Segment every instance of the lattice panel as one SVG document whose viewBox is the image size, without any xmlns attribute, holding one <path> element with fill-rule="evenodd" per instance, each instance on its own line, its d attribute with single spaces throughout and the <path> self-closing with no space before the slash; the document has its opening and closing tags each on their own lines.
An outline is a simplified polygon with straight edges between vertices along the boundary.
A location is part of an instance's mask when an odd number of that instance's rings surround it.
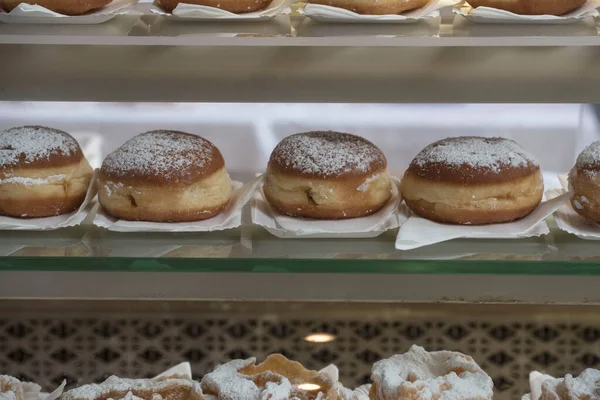
<svg viewBox="0 0 600 400">
<path fill-rule="evenodd" d="M 326 318 L 273 315 L 261 317 L 224 314 L 199 314 L 189 313 L 170 316 L 140 313 L 128 317 L 95 314 L 91 317 L 71 316 L 67 313 L 57 316 L 21 314 L 17 316 L 0 319 L 0 372 L 38 382 L 48 389 L 67 377 L 71 386 L 101 380 L 112 374 L 129 377 L 150 377 L 183 360 L 190 360 L 197 379 L 219 363 L 235 358 L 254 356 L 260 359 L 273 352 L 280 352 L 314 370 L 334 362 L 340 369 L 343 382 L 350 387 L 368 382 L 371 364 L 381 358 L 405 351 L 413 342 L 429 349 L 457 350 L 472 355 L 493 378 L 496 386 L 496 399 L 508 400 L 518 399 L 527 389 L 527 377 L 530 370 L 543 370 L 551 374 L 579 373 L 587 367 L 600 367 L 600 320 L 573 317 L 536 319 L 529 316 L 511 318 L 494 316 L 472 317 L 412 315 L 377 319 L 360 317 L 337 319 Z M 303 340 L 308 334 L 322 332 L 332 333 L 337 339 L 331 343 L 315 344 Z"/>
</svg>

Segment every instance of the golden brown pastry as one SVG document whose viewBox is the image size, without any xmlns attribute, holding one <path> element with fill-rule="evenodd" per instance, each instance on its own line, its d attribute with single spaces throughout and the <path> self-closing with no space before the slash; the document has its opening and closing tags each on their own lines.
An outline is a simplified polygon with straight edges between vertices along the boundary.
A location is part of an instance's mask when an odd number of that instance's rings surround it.
<svg viewBox="0 0 600 400">
<path fill-rule="evenodd" d="M 401 184 L 401 193 L 408 207 L 418 215 L 431 220 L 445 223 L 479 225 L 507 222 L 525 217 L 540 204 L 543 193 L 543 179 L 538 162 L 514 141 L 502 138 L 456 137 L 442 140 L 429 145 L 417 155 L 404 175 Z"/>
<path fill-rule="evenodd" d="M 466 0 L 473 8 L 480 7 L 490 7 L 508 11 L 516 14 L 529 15 L 554 15 L 559 16 L 571 12 L 585 4 L 587 0 Z"/>
<path fill-rule="evenodd" d="M 360 217 L 374 213 L 384 206 L 392 196 L 392 184 L 387 168 L 387 161 L 383 153 L 374 144 L 358 136 L 330 131 L 301 133 L 289 136 L 282 140 L 272 152 L 267 169 L 263 189 L 267 201 L 280 213 L 296 217 L 303 217 L 323 219 L 339 219 Z"/>
<path fill-rule="evenodd" d="M 38 5 L 58 13 L 71 16 L 80 15 L 103 7 L 109 4 L 113 0 L 0 0 L 0 8 L 4 9 L 5 11 L 10 12 L 21 3 L 25 3 L 33 5 Z"/>
<path fill-rule="evenodd" d="M 158 130 L 144 133 L 132 138 L 115 151 L 107 156 L 102 165 L 98 181 L 98 190 L 99 202 L 108 213 L 120 219 L 161 222 L 175 222 L 205 220 L 219 214 L 227 205 L 231 197 L 232 189 L 231 181 L 225 167 L 225 162 L 219 150 L 209 141 L 198 136 L 183 132 Z"/>
<path fill-rule="evenodd" d="M 583 217 L 596 222 L 600 222 L 600 140 L 593 143 L 582 151 L 578 157 L 575 165 L 571 170 L 569 174 L 569 189 L 572 194 L 571 199 L 571 203 L 575 211 Z"/>
<path fill-rule="evenodd" d="M 24 389 L 21 381 L 11 376 L 5 375 L 0 375 L 0 399 L 5 400 L 24 400 Z"/>
<path fill-rule="evenodd" d="M 346 9 L 359 14 L 374 15 L 399 14 L 423 7 L 429 3 L 429 0 L 310 0 L 310 3 L 326 5 Z"/>
<path fill-rule="evenodd" d="M 85 157 L 77 141 L 67 133 L 56 129 L 38 126 L 23 126 L 0 131 L 0 215 L 25 218 L 46 217 L 69 213 L 79 208 L 85 198 L 92 177 L 93 171 Z"/>
<path fill-rule="evenodd" d="M 199 383 L 188 379 L 184 379 L 177 377 L 167 377 L 159 379 L 127 379 L 111 376 L 102 383 L 85 385 L 66 392 L 62 395 L 61 400 L 105 400 L 109 399 L 116 400 L 203 400 L 205 399 L 202 393 Z"/>
<path fill-rule="evenodd" d="M 262 10 L 266 8 L 271 4 L 272 0 L 183 0 L 185 1 L 177 0 L 159 0 L 159 4 L 166 12 L 171 12 L 176 8 L 179 3 L 191 4 L 212 7 L 239 14 L 253 12 Z"/>
<path fill-rule="evenodd" d="M 262 399 L 281 400 L 298 399 L 303 400 L 337 400 L 346 399 L 346 391 L 341 384 L 325 373 L 308 370 L 299 363 L 288 359 L 280 354 L 272 354 L 262 364 L 255 365 L 255 358 L 231 361 L 218 367 L 212 372 L 204 376 L 201 382 L 202 391 L 208 397 L 215 398 L 220 400 L 231 399 L 239 399 L 258 400 Z"/>
<path fill-rule="evenodd" d="M 370 391 L 370 400 L 432 400 L 445 399 L 468 400 L 488 400 L 493 398 L 493 381 L 479 366 L 472 357 L 457 352 L 445 351 L 426 352 L 422 347 L 414 345 L 406 353 L 376 362 L 373 366 L 371 378 L 373 382 Z"/>
</svg>

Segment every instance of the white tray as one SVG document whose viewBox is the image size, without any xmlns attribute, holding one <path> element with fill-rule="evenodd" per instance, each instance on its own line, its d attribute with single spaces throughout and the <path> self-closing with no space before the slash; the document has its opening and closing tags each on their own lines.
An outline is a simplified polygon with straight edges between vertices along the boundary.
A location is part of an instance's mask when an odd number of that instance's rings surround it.
<svg viewBox="0 0 600 400">
<path fill-rule="evenodd" d="M 238 14 L 232 13 L 228 11 L 212 7 L 181 3 L 170 13 L 163 11 L 155 1 L 149 11 L 155 14 L 163 16 L 169 20 L 180 21 L 225 21 L 229 20 L 234 21 L 260 21 L 269 20 L 281 15 L 290 14 L 289 4 L 290 0 L 274 0 L 266 9 L 250 13 Z"/>
</svg>

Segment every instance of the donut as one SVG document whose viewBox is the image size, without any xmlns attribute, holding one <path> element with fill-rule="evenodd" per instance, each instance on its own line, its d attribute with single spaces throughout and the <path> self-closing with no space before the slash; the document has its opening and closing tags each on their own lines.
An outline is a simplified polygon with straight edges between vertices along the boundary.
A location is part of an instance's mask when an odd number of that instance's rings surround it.
<svg viewBox="0 0 600 400">
<path fill-rule="evenodd" d="M 373 382 L 370 391 L 370 400 L 430 400 L 445 399 L 468 400 L 485 400 L 492 399 L 493 393 L 493 384 L 492 380 L 471 357 L 458 352 L 444 351 L 427 352 L 424 348 L 414 345 L 406 353 L 376 362 L 373 366 L 371 378 Z"/>
<path fill-rule="evenodd" d="M 272 0 L 187 0 L 183 1 L 179 0 L 158 0 L 161 8 L 167 12 L 172 12 L 180 3 L 197 5 L 217 8 L 237 14 L 248 13 L 262 10 L 266 8 L 271 4 Z"/>
<path fill-rule="evenodd" d="M 23 218 L 49 217 L 69 213 L 79 208 L 84 200 L 94 172 L 85 157 L 77 141 L 67 133 L 59 130 L 40 126 L 23 126 L 0 131 L 0 215 Z"/>
<path fill-rule="evenodd" d="M 310 0 L 310 3 L 324 5 L 341 8 L 360 14 L 373 15 L 400 14 L 404 12 L 409 11 L 423 7 L 429 3 L 429 0 Z"/>
<path fill-rule="evenodd" d="M 346 389 L 330 375 L 322 372 L 308 370 L 298 362 L 292 361 L 280 354 L 273 354 L 260 364 L 256 365 L 256 359 L 234 360 L 217 367 L 214 371 L 204 376 L 201 382 L 201 388 L 207 398 L 222 399 L 243 399 L 250 400 L 273 399 L 295 399 L 346 400 Z"/>
<path fill-rule="evenodd" d="M 0 0 L 0 8 L 5 10 L 6 12 L 10 12 L 20 4 L 23 3 L 41 6 L 57 13 L 72 16 L 80 15 L 103 7 L 109 4 L 113 0 Z"/>
<path fill-rule="evenodd" d="M 401 193 L 408 207 L 419 216 L 433 221 L 454 224 L 478 225 L 508 222 L 522 218 L 528 215 L 540 204 L 543 193 L 543 179 L 538 162 L 514 141 L 502 138 L 464 137 L 456 137 L 442 140 L 429 145 L 416 156 L 403 176 L 401 183 Z"/>
<path fill-rule="evenodd" d="M 108 399 L 119 400 L 153 400 L 157 399 L 166 400 L 205 400 L 198 382 L 176 376 L 169 376 L 158 379 L 126 379 L 113 376 L 111 376 L 101 383 L 85 385 L 68 391 L 61 396 L 61 400 L 104 400 Z"/>
<path fill-rule="evenodd" d="M 489 7 L 508 11 L 516 14 L 529 15 L 553 15 L 560 16 L 575 10 L 585 4 L 587 0 L 467 0 L 467 2 L 472 8 L 483 7 Z"/>
<path fill-rule="evenodd" d="M 125 220 L 160 222 L 180 222 L 204 220 L 216 216 L 227 206 L 232 194 L 232 185 L 221 153 L 211 142 L 196 135 L 177 131 L 155 130 L 138 135 L 107 156 L 102 165 L 98 179 L 98 200 L 106 212 L 115 217 Z"/>
<path fill-rule="evenodd" d="M 600 222 L 600 141 L 596 141 L 586 148 L 580 153 L 574 166 L 571 170 L 568 177 L 569 187 L 571 194 L 571 204 L 576 212 L 585 218 L 596 222 Z"/>
<path fill-rule="evenodd" d="M 292 135 L 285 138 L 277 145 L 271 154 L 264 180 L 263 190 L 266 200 L 278 212 L 289 216 L 322 219 L 340 219 L 366 216 L 379 210 L 388 202 L 392 195 L 392 187 L 385 156 L 375 145 L 363 138 L 350 134 L 329 131 L 325 132 L 309 132 Z"/>
</svg>

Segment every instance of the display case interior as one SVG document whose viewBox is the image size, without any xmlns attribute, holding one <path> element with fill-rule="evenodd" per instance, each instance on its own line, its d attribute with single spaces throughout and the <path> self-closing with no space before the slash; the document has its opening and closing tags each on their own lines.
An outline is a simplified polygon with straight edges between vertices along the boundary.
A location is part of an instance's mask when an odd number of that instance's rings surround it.
<svg viewBox="0 0 600 400">
<path fill-rule="evenodd" d="M 537 370 L 556 376 L 577 375 L 585 369 L 600 367 L 598 352 L 600 329 L 597 306 L 521 306 L 517 305 L 415 304 L 268 303 L 170 302 L 57 302 L 5 301 L 0 304 L 2 315 L 0 322 L 0 369 L 5 373 L 41 384 L 45 390 L 52 390 L 67 378 L 67 389 L 102 380 L 111 375 L 136 378 L 152 377 L 183 361 L 191 362 L 193 377 L 199 380 L 219 364 L 235 359 L 254 357 L 260 362 L 273 353 L 281 353 L 315 371 L 333 363 L 339 368 L 341 382 L 350 388 L 370 382 L 372 364 L 386 357 L 406 352 L 413 343 L 432 350 L 451 350 L 469 354 L 493 378 L 495 399 L 516 400 L 529 391 L 529 372 Z"/>
</svg>

